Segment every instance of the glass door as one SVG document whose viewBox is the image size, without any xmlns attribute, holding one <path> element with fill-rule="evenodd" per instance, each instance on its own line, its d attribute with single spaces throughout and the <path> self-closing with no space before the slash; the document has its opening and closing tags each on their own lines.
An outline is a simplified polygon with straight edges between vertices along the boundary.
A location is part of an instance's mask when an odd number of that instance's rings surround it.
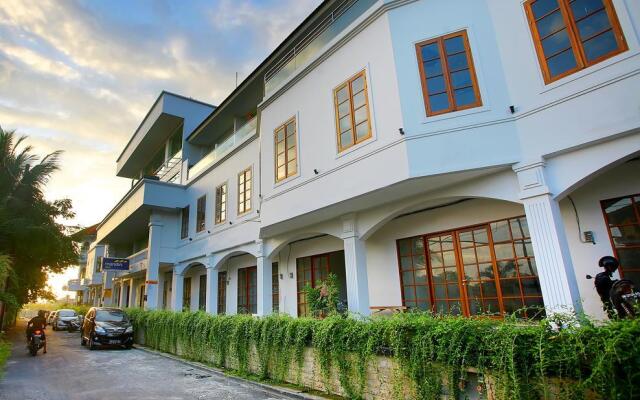
<svg viewBox="0 0 640 400">
<path fill-rule="evenodd" d="M 456 315 L 464 313 L 461 301 L 461 283 L 453 232 L 431 236 L 426 238 L 428 249 L 431 287 L 434 310 L 437 313 Z"/>
</svg>

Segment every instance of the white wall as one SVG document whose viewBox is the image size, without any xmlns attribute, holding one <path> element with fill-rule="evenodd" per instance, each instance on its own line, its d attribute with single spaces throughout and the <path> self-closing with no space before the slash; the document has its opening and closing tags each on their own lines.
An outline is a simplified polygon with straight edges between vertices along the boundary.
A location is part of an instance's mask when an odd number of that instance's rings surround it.
<svg viewBox="0 0 640 400">
<path fill-rule="evenodd" d="M 567 238 L 585 312 L 589 315 L 599 319 L 605 318 L 601 303 L 593 285 L 593 280 L 587 280 L 584 275 L 589 274 L 593 276 L 602 270 L 598 266 L 598 260 L 605 255 L 614 255 L 600 202 L 602 200 L 640 193 L 640 161 L 636 159 L 635 161 L 628 162 L 605 173 L 568 195 L 574 200 L 580 222 L 582 231 L 594 231 L 595 244 L 581 242 L 582 236 L 579 232 L 575 212 L 569 200 L 565 198 L 560 204 Z"/>
</svg>

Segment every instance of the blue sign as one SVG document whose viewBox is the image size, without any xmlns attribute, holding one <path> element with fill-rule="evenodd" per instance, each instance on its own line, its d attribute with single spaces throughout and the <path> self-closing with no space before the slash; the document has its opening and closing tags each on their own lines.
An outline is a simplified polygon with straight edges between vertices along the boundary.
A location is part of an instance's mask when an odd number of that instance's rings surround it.
<svg viewBox="0 0 640 400">
<path fill-rule="evenodd" d="M 129 260 L 121 258 L 102 258 L 102 270 L 116 270 L 125 271 L 129 270 Z"/>
</svg>

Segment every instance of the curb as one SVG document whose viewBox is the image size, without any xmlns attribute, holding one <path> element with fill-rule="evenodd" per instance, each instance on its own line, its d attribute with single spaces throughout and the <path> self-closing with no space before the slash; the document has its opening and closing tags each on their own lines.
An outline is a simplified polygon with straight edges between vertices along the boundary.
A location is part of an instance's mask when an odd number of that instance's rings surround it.
<svg viewBox="0 0 640 400">
<path fill-rule="evenodd" d="M 218 368 L 214 368 L 198 362 L 187 360 L 171 354 L 162 352 L 137 344 L 132 348 L 173 360 L 210 373 L 237 382 L 251 385 L 269 393 L 285 396 L 292 399 L 311 400 L 326 400 L 327 398 L 309 394 L 299 390 L 276 386 L 250 380 L 226 374 L 224 370 Z"/>
</svg>

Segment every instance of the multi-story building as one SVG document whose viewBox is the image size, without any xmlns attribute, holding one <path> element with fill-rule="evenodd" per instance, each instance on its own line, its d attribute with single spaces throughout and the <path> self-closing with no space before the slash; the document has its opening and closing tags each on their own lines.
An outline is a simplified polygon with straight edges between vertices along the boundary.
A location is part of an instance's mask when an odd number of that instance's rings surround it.
<svg viewBox="0 0 640 400">
<path fill-rule="evenodd" d="M 337 275 L 341 296 L 351 311 L 364 314 L 383 308 L 406 308 L 467 315 L 489 312 L 502 315 L 529 307 L 545 306 L 548 312 L 571 308 L 604 319 L 592 282 L 583 277 L 598 271 L 598 258 L 613 254 L 621 260 L 620 275 L 640 282 L 640 2 L 629 0 L 326 0 L 217 107 L 163 91 L 117 160 L 117 175 L 132 179 L 132 188 L 98 226 L 96 244 L 106 246 L 108 256 L 130 258 L 130 270 L 105 280 L 117 305 L 265 315 L 274 311 L 301 316 L 308 311 L 303 286 L 317 284 L 330 273 Z"/>
</svg>

